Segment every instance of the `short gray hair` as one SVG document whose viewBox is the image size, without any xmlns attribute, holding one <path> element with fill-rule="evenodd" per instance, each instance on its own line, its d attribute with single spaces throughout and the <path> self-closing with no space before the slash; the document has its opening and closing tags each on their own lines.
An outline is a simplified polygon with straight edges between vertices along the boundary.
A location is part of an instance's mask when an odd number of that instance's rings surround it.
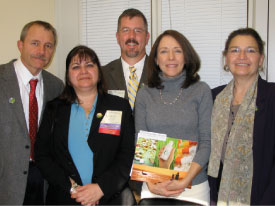
<svg viewBox="0 0 275 206">
<path fill-rule="evenodd" d="M 44 21 L 39 20 L 33 21 L 26 24 L 23 28 L 21 32 L 20 39 L 23 43 L 29 30 L 33 25 L 37 25 L 41 26 L 47 30 L 52 32 L 52 33 L 54 37 L 54 44 L 56 47 L 57 41 L 57 33 L 55 28 L 49 23 Z"/>
</svg>

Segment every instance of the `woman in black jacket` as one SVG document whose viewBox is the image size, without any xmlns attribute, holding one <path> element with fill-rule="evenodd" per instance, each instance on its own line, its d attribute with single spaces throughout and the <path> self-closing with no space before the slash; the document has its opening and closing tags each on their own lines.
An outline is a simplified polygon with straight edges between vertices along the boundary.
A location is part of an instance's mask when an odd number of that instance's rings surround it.
<svg viewBox="0 0 275 206">
<path fill-rule="evenodd" d="M 135 148 L 134 141 L 134 125 L 131 108 L 127 100 L 108 94 L 103 91 L 103 83 L 100 64 L 97 56 L 94 51 L 85 46 L 77 46 L 71 50 L 67 57 L 66 64 L 66 83 L 65 88 L 60 97 L 47 104 L 35 145 L 35 160 L 44 177 L 49 183 L 46 204 L 61 204 L 65 205 L 74 204 L 90 205 L 101 204 L 129 204 L 134 201 L 132 194 L 127 186 Z M 130 202 L 122 202 L 122 196 L 125 192 L 129 194 Z"/>
<path fill-rule="evenodd" d="M 232 32 L 227 39 L 224 52 L 225 62 L 225 70 L 229 71 L 233 74 L 233 79 L 229 84 L 213 89 L 213 95 L 215 100 L 212 114 L 211 125 L 211 152 L 208 170 L 210 187 L 210 191 L 212 204 L 218 204 L 237 205 L 241 204 L 250 205 L 275 205 L 275 197 L 274 193 L 275 189 L 275 84 L 267 82 L 260 77 L 259 73 L 262 69 L 264 58 L 264 44 L 259 35 L 254 29 L 248 28 L 244 28 Z"/>
</svg>

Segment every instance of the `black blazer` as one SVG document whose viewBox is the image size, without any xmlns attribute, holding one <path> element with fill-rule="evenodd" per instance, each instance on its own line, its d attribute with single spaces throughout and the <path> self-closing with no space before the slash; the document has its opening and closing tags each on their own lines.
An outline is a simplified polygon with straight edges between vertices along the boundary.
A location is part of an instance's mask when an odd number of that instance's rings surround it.
<svg viewBox="0 0 275 206">
<path fill-rule="evenodd" d="M 88 139 L 88 143 L 94 154 L 93 160 L 94 170 L 93 169 L 92 183 L 97 183 L 105 195 L 100 199 L 100 204 L 107 204 L 109 200 L 118 195 L 127 184 L 134 154 L 135 147 L 134 136 L 134 123 L 130 106 L 127 100 L 108 94 L 99 94 L 95 111 Z M 47 104 L 44 115 L 37 137 L 35 145 L 35 160 L 45 179 L 49 181 L 49 186 L 46 203 L 49 204 L 78 204 L 70 198 L 70 191 L 71 185 L 69 177 L 75 180 L 77 184 L 82 185 L 81 179 L 76 167 L 68 150 L 68 137 L 70 113 L 71 109 L 71 104 L 67 104 L 63 101 L 57 99 Z M 122 111 L 121 131 L 119 136 L 107 134 L 98 133 L 100 123 L 107 109 L 112 110 Z M 103 113 L 102 117 L 97 116 L 98 113 Z"/>
<path fill-rule="evenodd" d="M 254 125 L 253 138 L 253 177 L 252 182 L 251 201 L 250 205 L 275 205 L 275 137 L 275 83 L 269 83 L 260 77 L 259 76 L 258 85 L 258 90 L 256 102 L 257 109 L 255 113 Z M 215 201 L 217 198 L 217 192 L 213 181 L 219 181 L 216 179 L 211 177 L 210 179 L 211 199 Z M 218 94 L 225 88 L 225 84 L 212 90 L 214 100 Z"/>
</svg>

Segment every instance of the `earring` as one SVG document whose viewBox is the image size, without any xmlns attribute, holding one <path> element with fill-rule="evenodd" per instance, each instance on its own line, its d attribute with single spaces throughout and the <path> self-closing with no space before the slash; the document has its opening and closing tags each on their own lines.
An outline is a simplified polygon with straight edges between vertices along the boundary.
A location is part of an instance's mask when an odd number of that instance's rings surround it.
<svg viewBox="0 0 275 206">
<path fill-rule="evenodd" d="M 259 72 L 261 72 L 265 69 L 264 68 L 263 66 L 259 66 L 258 69 Z"/>
<path fill-rule="evenodd" d="M 224 70 L 228 72 L 229 70 L 229 66 L 228 65 L 224 65 Z"/>
</svg>

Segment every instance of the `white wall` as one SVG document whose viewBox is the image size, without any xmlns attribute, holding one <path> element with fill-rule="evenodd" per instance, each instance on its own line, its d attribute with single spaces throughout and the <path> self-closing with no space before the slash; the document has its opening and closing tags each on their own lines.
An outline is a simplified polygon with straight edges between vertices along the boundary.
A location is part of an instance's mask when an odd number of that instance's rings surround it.
<svg viewBox="0 0 275 206">
<path fill-rule="evenodd" d="M 273 0 L 248 0 L 249 4 L 249 17 L 248 26 L 254 28 L 258 31 L 262 38 L 265 43 L 265 56 L 266 56 L 264 65 L 265 73 L 261 76 L 271 82 L 275 82 L 275 69 L 274 71 L 275 63 L 275 1 Z"/>
<path fill-rule="evenodd" d="M 47 21 L 53 24 L 57 30 L 58 34 L 58 43 L 56 52 L 53 61 L 48 70 L 63 79 L 64 79 L 65 69 L 65 60 L 69 50 L 80 43 L 79 36 L 79 0 L 0 0 L 0 18 L 1 34 L 0 43 L 1 47 L 0 64 L 5 63 L 19 56 L 16 43 L 19 38 L 20 32 L 22 28 L 27 22 L 38 19 Z M 274 0 L 249 0 L 249 25 L 258 30 L 262 37 L 265 41 L 269 40 L 268 51 L 268 62 L 267 62 L 269 69 L 267 73 L 269 81 L 275 81 L 275 4 Z M 267 25 L 267 19 L 269 16 L 269 25 Z M 154 34 L 158 32 L 153 31 Z M 268 10 L 268 4 L 269 6 L 269 13 Z M 157 17 L 158 13 L 154 16 Z"/>
<path fill-rule="evenodd" d="M 268 18 L 268 11 L 267 13 L 268 5 L 268 1 L 270 0 L 263 0 L 259 1 L 253 0 L 249 0 L 249 13 L 248 26 L 256 29 L 265 43 L 266 42 L 268 41 L 268 24 L 267 26 Z M 261 73 L 261 75 L 264 79 L 268 79 L 268 74 L 267 69 L 266 69 L 268 65 L 267 58 L 265 58 L 264 66 L 265 72 L 263 73 Z M 265 44 L 265 54 L 267 57 L 267 47 Z M 262 23 L 265 22 L 267 23 Z"/>
<path fill-rule="evenodd" d="M 56 28 L 58 32 L 58 46 L 56 52 L 55 58 L 58 60 L 56 66 L 57 64 L 58 69 L 56 72 L 57 76 L 64 80 L 65 74 L 65 65 L 66 57 L 70 50 L 74 47 L 79 44 L 80 40 L 79 33 L 79 16 L 80 18 L 79 11 L 79 1 L 77 0 L 55 0 L 55 20 Z"/>
<path fill-rule="evenodd" d="M 9 62 L 10 60 L 18 58 L 20 54 L 17 48 L 17 41 L 19 40 L 21 31 L 24 25 L 29 22 L 35 20 L 42 20 L 47 21 L 54 25 L 55 16 L 54 14 L 55 10 L 55 6 L 54 4 L 55 0 L 0 0 L 0 29 L 1 27 L 0 49 L 1 53 L 0 58 L 0 65 Z M 54 58 L 52 63 L 48 70 L 54 73 L 56 72 L 55 61 Z"/>
</svg>

